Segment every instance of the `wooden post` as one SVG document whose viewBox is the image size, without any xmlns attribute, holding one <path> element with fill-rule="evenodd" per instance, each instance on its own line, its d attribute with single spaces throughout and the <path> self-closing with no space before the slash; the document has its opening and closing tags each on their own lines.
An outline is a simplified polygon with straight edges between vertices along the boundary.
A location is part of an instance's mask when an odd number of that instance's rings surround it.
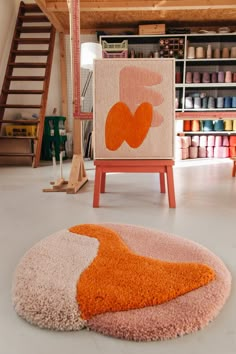
<svg viewBox="0 0 236 354">
<path fill-rule="evenodd" d="M 65 37 L 64 33 L 60 32 L 59 35 L 60 56 L 60 62 L 61 82 L 61 104 L 62 104 L 61 108 L 62 116 L 66 117 L 65 126 L 66 131 L 70 130 L 69 129 L 68 124 L 68 101 L 67 96 L 68 98 L 67 89 L 67 77 L 66 60 L 65 41 Z"/>
</svg>

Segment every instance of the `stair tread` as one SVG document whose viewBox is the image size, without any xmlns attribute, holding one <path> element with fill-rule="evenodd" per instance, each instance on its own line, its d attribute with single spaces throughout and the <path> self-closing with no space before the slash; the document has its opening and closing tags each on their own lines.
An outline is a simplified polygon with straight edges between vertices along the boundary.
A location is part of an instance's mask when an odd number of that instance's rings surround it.
<svg viewBox="0 0 236 354">
<path fill-rule="evenodd" d="M 50 32 L 52 28 L 51 24 L 50 26 L 18 26 L 16 27 L 17 31 L 18 31 L 22 33 L 50 33 Z"/>
<path fill-rule="evenodd" d="M 48 55 L 49 51 L 50 50 L 14 50 L 10 52 L 12 53 L 19 56 L 44 56 Z"/>
<path fill-rule="evenodd" d="M 14 40 L 18 42 L 20 44 L 46 44 L 50 43 L 50 38 L 15 38 Z"/>
<path fill-rule="evenodd" d="M 45 80 L 45 76 L 9 76 L 6 78 L 10 81 L 43 81 Z"/>
<path fill-rule="evenodd" d="M 1 107 L 4 108 L 41 108 L 42 106 L 43 105 L 38 105 L 26 104 L 28 105 L 20 104 L 0 104 L 0 109 Z"/>
<path fill-rule="evenodd" d="M 13 62 L 9 63 L 9 66 L 12 66 L 18 68 L 44 68 L 48 65 L 45 63 L 33 63 L 27 62 L 29 63 L 25 62 L 26 63 L 20 62 Z"/>
<path fill-rule="evenodd" d="M 14 124 L 18 125 L 16 124 L 30 125 L 35 124 L 35 125 L 39 123 L 39 119 L 26 119 L 28 120 L 24 119 L 17 119 L 13 120 L 7 119 L 3 119 L 5 120 L 0 120 L 0 124 L 16 123 Z"/>
<path fill-rule="evenodd" d="M 44 90 L 4 90 L 2 91 L 6 94 L 43 94 L 44 92 Z"/>
<path fill-rule="evenodd" d="M 22 15 L 18 16 L 18 20 L 20 20 L 24 22 L 49 22 L 48 18 L 43 14 L 39 15 Z"/>
<path fill-rule="evenodd" d="M 18 153 L 14 152 L 16 153 L 12 152 L 0 152 L 0 156 L 9 156 L 24 157 L 32 157 L 30 156 L 34 157 L 36 155 L 33 153 Z"/>
<path fill-rule="evenodd" d="M 42 12 L 38 5 L 34 4 L 26 4 L 22 3 L 21 5 L 21 9 L 22 7 L 25 11 L 26 12 L 35 12 L 42 13 Z"/>
<path fill-rule="evenodd" d="M 37 140 L 37 137 L 35 136 L 0 136 L 0 140 L 4 140 L 19 139 L 33 140 Z"/>
</svg>

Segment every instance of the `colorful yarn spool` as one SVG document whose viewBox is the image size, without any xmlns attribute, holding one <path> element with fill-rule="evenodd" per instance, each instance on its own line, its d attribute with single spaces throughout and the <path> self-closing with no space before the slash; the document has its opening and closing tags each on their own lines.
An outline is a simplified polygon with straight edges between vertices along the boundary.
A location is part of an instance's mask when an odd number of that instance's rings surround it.
<svg viewBox="0 0 236 354">
<path fill-rule="evenodd" d="M 200 131 L 200 124 L 199 120 L 193 120 L 192 123 L 192 131 L 197 132 L 195 131 Z"/>
<path fill-rule="evenodd" d="M 200 137 L 197 135 L 193 135 L 195 136 L 192 136 L 191 142 L 191 146 L 196 147 L 198 147 L 200 142 Z"/>
<path fill-rule="evenodd" d="M 203 123 L 203 130 L 206 131 L 213 131 L 214 125 L 213 126 L 213 121 L 211 120 L 205 120 Z"/>
<path fill-rule="evenodd" d="M 189 148 L 183 148 L 182 151 L 182 159 L 188 159 L 189 157 Z"/>
<path fill-rule="evenodd" d="M 230 136 L 230 146 L 236 146 L 236 136 Z"/>
<path fill-rule="evenodd" d="M 203 135 L 199 137 L 201 138 L 200 139 L 199 146 L 202 147 L 206 147 L 207 145 L 207 136 Z"/>
<path fill-rule="evenodd" d="M 229 145 L 229 140 L 228 136 L 223 136 L 223 138 L 222 145 L 226 147 L 230 146 Z"/>
<path fill-rule="evenodd" d="M 233 120 L 233 126 L 232 130 L 235 131 L 236 131 L 236 120 Z"/>
<path fill-rule="evenodd" d="M 232 131 L 233 125 L 233 121 L 231 120 L 224 120 L 224 130 L 227 131 Z"/>
<path fill-rule="evenodd" d="M 213 158 L 214 156 L 214 147 L 212 146 L 208 146 L 207 149 L 207 157 L 209 158 Z"/>
<path fill-rule="evenodd" d="M 196 146 L 190 146 L 189 151 L 189 157 L 192 159 L 194 159 L 198 157 L 198 147 Z"/>
<path fill-rule="evenodd" d="M 209 135 L 207 138 L 207 146 L 210 147 L 214 147 L 215 145 L 215 136 L 213 135 Z"/>
<path fill-rule="evenodd" d="M 216 120 L 214 123 L 214 130 L 217 131 L 223 131 L 224 129 L 224 121 L 222 120 Z"/>
<path fill-rule="evenodd" d="M 206 158 L 207 154 L 206 153 L 206 147 L 200 146 L 199 146 L 198 150 L 198 154 L 199 158 Z"/>
<path fill-rule="evenodd" d="M 185 131 L 191 131 L 191 121 L 189 120 L 184 120 L 183 129 Z"/>
<path fill-rule="evenodd" d="M 222 136 L 216 136 L 215 139 L 215 146 L 217 147 L 221 147 L 222 145 Z"/>
</svg>

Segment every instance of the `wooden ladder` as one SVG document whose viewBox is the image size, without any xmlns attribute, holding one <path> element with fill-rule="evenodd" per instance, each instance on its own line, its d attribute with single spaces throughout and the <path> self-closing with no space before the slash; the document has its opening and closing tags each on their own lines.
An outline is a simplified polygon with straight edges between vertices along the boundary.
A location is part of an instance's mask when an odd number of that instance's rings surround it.
<svg viewBox="0 0 236 354">
<path fill-rule="evenodd" d="M 17 157 L 32 157 L 32 166 L 35 167 L 39 166 L 47 101 L 54 47 L 55 37 L 55 29 L 50 23 L 48 19 L 36 4 L 25 4 L 21 1 L 20 5 L 15 28 L 1 93 L 0 102 L 0 130 L 8 125 L 16 124 L 25 127 L 24 132 L 28 132 L 27 127 L 36 127 L 36 134 L 30 135 L 18 133 L 7 136 L 2 129 L 3 133 L 0 137 L 0 139 L 7 139 L 9 144 L 16 144 L 17 139 L 30 139 L 32 143 L 29 152 L 0 152 L 0 156 Z M 7 119 L 9 109 L 14 110 L 10 112 L 22 113 L 23 119 Z M 33 112 L 36 117 L 26 114 L 28 119 L 24 119 L 23 112 Z M 24 75 L 16 75 L 20 68 Z M 30 49 L 26 48 L 30 45 Z M 37 100 L 37 104 L 33 103 Z"/>
</svg>

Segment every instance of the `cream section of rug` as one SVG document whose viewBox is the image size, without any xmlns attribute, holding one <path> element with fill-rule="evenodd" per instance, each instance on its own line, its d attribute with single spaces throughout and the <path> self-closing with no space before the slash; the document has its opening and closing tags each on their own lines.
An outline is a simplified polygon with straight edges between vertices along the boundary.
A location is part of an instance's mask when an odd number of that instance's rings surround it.
<svg viewBox="0 0 236 354">
<path fill-rule="evenodd" d="M 87 326 L 91 329 L 104 334 L 120 338 L 124 338 L 129 340 L 142 341 L 169 339 L 196 331 L 202 328 L 215 318 L 224 304 L 230 293 L 231 285 L 231 274 L 221 260 L 209 250 L 198 244 L 183 238 L 149 229 L 131 225 L 107 224 L 101 225 L 116 231 L 131 250 L 140 255 L 169 261 L 180 262 L 199 262 L 210 266 L 216 271 L 216 280 L 200 288 L 161 305 L 149 307 L 141 309 L 97 315 L 88 321 Z"/>
<path fill-rule="evenodd" d="M 99 244 L 97 240 L 89 237 L 76 235 L 66 230 L 62 230 L 44 239 L 31 248 L 23 257 L 16 269 L 13 282 L 12 293 L 13 306 L 18 314 L 27 321 L 40 327 L 59 330 L 78 330 L 84 327 L 86 323 L 80 316 L 79 307 L 76 298 L 76 286 L 81 273 L 87 268 L 96 256 Z"/>
</svg>

